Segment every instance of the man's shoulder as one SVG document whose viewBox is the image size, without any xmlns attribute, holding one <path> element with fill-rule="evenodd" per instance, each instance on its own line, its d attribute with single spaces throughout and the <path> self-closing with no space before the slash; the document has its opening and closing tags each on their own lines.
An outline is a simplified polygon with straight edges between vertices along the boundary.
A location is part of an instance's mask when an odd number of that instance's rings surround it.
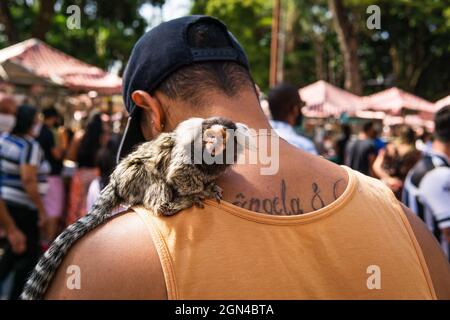
<svg viewBox="0 0 450 320">
<path fill-rule="evenodd" d="M 46 299 L 166 299 L 166 293 L 164 277 L 158 255 L 146 226 L 138 215 L 130 210 L 119 214 L 95 229 L 78 241 L 65 257 L 46 295 Z M 80 289 L 71 289 L 67 287 L 68 280 L 74 276 L 72 266 L 77 266 L 75 270 L 79 273 Z"/>
<path fill-rule="evenodd" d="M 421 219 L 408 208 L 402 204 L 401 206 L 410 226 L 419 245 L 426 263 L 433 285 L 436 294 L 438 299 L 450 299 L 450 266 L 435 237 L 428 229 Z"/>
</svg>

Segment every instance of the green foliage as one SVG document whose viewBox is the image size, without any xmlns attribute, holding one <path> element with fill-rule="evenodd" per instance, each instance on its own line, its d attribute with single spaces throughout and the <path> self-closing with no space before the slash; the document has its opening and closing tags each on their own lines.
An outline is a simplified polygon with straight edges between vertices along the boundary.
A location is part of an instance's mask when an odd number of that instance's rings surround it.
<svg viewBox="0 0 450 320">
<path fill-rule="evenodd" d="M 449 94 L 450 72 L 450 0 L 342 0 L 358 42 L 358 52 L 365 95 L 394 85 L 433 101 Z M 124 66 L 134 44 L 149 25 L 137 12 L 144 3 L 160 6 L 164 4 L 165 0 L 56 0 L 55 10 L 45 35 L 45 41 L 57 48 L 84 61 L 107 69 L 116 61 L 120 61 Z M 284 79 L 298 86 L 302 86 L 322 78 L 342 88 L 344 82 L 343 61 L 327 0 L 282 0 L 282 26 L 285 36 L 284 65 Z M 255 81 L 265 92 L 268 88 L 272 10 L 273 1 L 263 0 L 192 0 L 192 13 L 212 15 L 224 21 L 243 46 L 248 56 Z M 40 4 L 47 0 L 1 0 L 9 9 L 17 42 L 32 37 L 36 21 L 42 12 Z M 82 7 L 81 29 L 69 30 L 66 25 L 67 17 L 66 8 L 74 4 Z M 367 6 L 377 4 L 381 10 L 381 30 L 369 30 L 365 24 L 369 16 L 366 12 Z M 0 28 L 0 48 L 10 45 L 7 40 L 4 29 Z"/>
<path fill-rule="evenodd" d="M 377 0 L 343 0 L 359 43 L 358 53 L 365 94 L 369 94 L 394 85 L 429 99 L 433 101 L 449 94 L 450 72 L 450 0 Z M 322 78 L 342 88 L 344 82 L 343 63 L 327 0 L 282 0 L 283 24 L 286 37 L 284 60 L 284 79 L 296 85 L 302 86 Z M 194 0 L 193 13 L 214 15 L 226 23 L 242 44 L 248 54 L 255 80 L 263 90 L 267 88 L 269 67 L 271 14 L 270 9 L 271 1 L 245 0 Z M 369 30 L 366 26 L 366 21 L 369 16 L 366 12 L 368 5 L 377 4 L 381 10 L 381 30 Z"/>
<path fill-rule="evenodd" d="M 264 90 L 268 88 L 270 53 L 270 43 L 271 21 L 272 14 L 271 1 L 263 0 L 200 0 L 194 2 L 191 12 L 193 14 L 205 14 L 213 16 L 225 22 L 230 30 L 238 40 L 244 48 L 248 56 L 253 77 L 256 83 Z"/>
<path fill-rule="evenodd" d="M 44 40 L 49 44 L 81 60 L 106 69 L 116 61 L 123 62 L 123 68 L 134 44 L 145 31 L 147 23 L 139 14 L 138 10 L 145 3 L 157 5 L 162 5 L 165 0 L 155 0 L 151 1 L 121 0 L 98 1 L 90 0 L 60 0 L 56 2 L 54 14 Z M 19 41 L 25 40 L 31 37 L 33 28 L 39 8 L 39 1 L 14 0 L 9 2 L 9 6 L 15 27 L 19 36 Z M 66 8 L 71 5 L 78 5 L 81 9 L 81 29 L 67 29 L 66 22 L 69 16 Z M 4 41 L 0 41 L 0 48 L 9 45 Z"/>
</svg>

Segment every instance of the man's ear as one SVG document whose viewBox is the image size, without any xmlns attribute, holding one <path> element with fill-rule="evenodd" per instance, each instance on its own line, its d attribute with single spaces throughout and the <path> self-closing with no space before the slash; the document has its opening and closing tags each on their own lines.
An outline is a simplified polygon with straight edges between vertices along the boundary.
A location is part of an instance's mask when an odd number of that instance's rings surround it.
<svg viewBox="0 0 450 320">
<path fill-rule="evenodd" d="M 165 115 L 161 104 L 158 99 L 146 92 L 142 90 L 137 90 L 132 93 L 131 97 L 133 101 L 137 106 L 141 108 L 144 113 L 144 116 L 151 119 L 151 126 L 158 132 L 162 132 L 164 127 Z"/>
</svg>

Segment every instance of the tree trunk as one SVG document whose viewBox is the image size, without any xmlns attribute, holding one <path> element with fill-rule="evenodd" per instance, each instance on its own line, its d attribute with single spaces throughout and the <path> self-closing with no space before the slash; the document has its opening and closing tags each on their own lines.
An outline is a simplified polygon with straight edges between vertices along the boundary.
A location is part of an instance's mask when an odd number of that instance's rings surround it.
<svg viewBox="0 0 450 320">
<path fill-rule="evenodd" d="M 345 9 L 342 3 L 342 0 L 328 0 L 329 7 L 333 14 L 333 19 L 340 46 L 340 49 L 344 59 L 345 85 L 346 90 L 354 93 L 360 95 L 362 94 L 362 84 L 359 66 L 359 59 L 357 53 L 358 47 L 358 43 L 351 24 L 346 14 Z"/>
<path fill-rule="evenodd" d="M 45 40 L 45 36 L 50 26 L 52 18 L 54 14 L 54 10 L 55 0 L 40 0 L 39 8 L 39 12 L 35 22 L 32 34 L 33 37 L 38 39 Z"/>
<path fill-rule="evenodd" d="M 18 35 L 15 28 L 9 8 L 8 4 L 6 0 L 2 0 L 1 2 L 0 0 L 0 23 L 4 25 L 4 31 L 8 39 L 8 44 L 12 45 L 13 44 L 18 42 L 19 40 Z"/>
<path fill-rule="evenodd" d="M 272 18 L 271 44 L 270 65 L 269 84 L 271 88 L 276 85 L 278 81 L 277 81 L 279 61 L 279 41 L 280 19 L 280 0 L 275 0 L 273 9 Z"/>
<path fill-rule="evenodd" d="M 314 56 L 315 64 L 315 68 L 316 78 L 319 80 L 326 80 L 326 76 L 324 60 L 324 42 L 316 38 L 313 38 L 312 41 L 315 54 Z"/>
</svg>

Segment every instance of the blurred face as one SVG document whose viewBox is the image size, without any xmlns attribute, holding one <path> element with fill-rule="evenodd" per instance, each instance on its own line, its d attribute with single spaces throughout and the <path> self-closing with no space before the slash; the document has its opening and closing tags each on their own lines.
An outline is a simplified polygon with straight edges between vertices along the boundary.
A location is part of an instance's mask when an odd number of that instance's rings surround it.
<svg viewBox="0 0 450 320">
<path fill-rule="evenodd" d="M 47 118 L 45 121 L 48 126 L 52 128 L 53 127 L 55 127 L 57 125 L 58 119 L 57 117 L 49 117 L 51 118 Z"/>
</svg>

